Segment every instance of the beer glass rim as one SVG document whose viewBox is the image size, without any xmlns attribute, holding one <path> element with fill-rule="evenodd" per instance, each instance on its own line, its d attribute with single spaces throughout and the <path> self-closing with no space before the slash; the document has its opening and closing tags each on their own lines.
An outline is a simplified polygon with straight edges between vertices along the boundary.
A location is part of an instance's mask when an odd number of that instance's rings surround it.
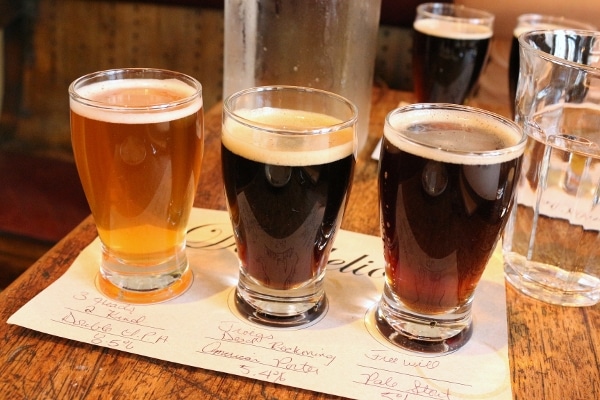
<svg viewBox="0 0 600 400">
<path fill-rule="evenodd" d="M 262 86 L 249 88 L 241 90 L 232 94 L 225 99 L 223 103 L 223 114 L 234 120 L 240 124 L 253 129 L 277 135 L 293 135 L 299 137 L 309 135 L 333 133 L 356 125 L 358 118 L 358 109 L 354 103 L 348 99 L 335 93 L 324 90 L 309 87 L 285 85 L 272 85 L 270 86 Z M 349 109 L 349 118 L 340 119 L 339 123 L 321 126 L 313 126 L 306 128 L 286 128 L 279 125 L 271 125 L 267 123 L 259 122 L 240 115 L 234 107 L 234 103 L 241 98 L 248 95 L 256 93 L 275 92 L 285 92 L 305 93 L 313 95 L 318 95 L 324 98 L 328 98 Z M 324 109 L 323 113 L 329 115 Z"/>
<path fill-rule="evenodd" d="M 590 74 L 600 77 L 600 67 L 588 65 L 566 59 L 549 53 L 531 44 L 532 43 L 531 38 L 551 35 L 553 43 L 554 39 L 559 35 L 565 36 L 570 35 L 575 35 L 579 37 L 592 37 L 600 41 L 600 32 L 588 30 L 568 29 L 540 29 L 527 32 L 520 35 L 518 39 L 520 47 L 523 51 L 534 53 L 540 58 L 552 63 L 578 69 Z"/>
<path fill-rule="evenodd" d="M 492 25 L 495 19 L 495 15 L 487 11 L 462 5 L 451 3 L 430 2 L 421 4 L 417 8 L 417 16 L 422 15 L 431 18 L 440 19 L 450 21 L 468 21 L 469 24 Z M 465 15 L 453 15 L 458 12 Z M 436 12 L 437 11 L 442 11 L 442 13 Z M 451 14 L 444 14 L 449 12 Z"/>
<path fill-rule="evenodd" d="M 101 70 L 84 75 L 74 80 L 69 86 L 68 92 L 71 100 L 90 107 L 107 110 L 125 110 L 128 112 L 145 112 L 162 111 L 183 106 L 202 98 L 202 86 L 200 82 L 194 78 L 186 74 L 179 72 L 165 69 L 153 68 L 119 68 L 115 69 Z M 144 106 L 129 106 L 109 103 L 88 98 L 79 92 L 80 89 L 90 84 L 102 82 L 126 80 L 132 79 L 175 79 L 185 84 L 194 90 L 192 93 L 180 99 Z"/>
<path fill-rule="evenodd" d="M 518 153 L 523 153 L 527 139 L 526 134 L 517 123 L 499 114 L 486 110 L 470 106 L 447 103 L 417 103 L 396 108 L 388 113 L 385 119 L 385 126 L 394 132 L 396 138 L 402 141 L 407 142 L 414 146 L 454 155 L 461 158 L 466 162 L 477 164 L 477 159 L 481 160 L 482 157 L 497 157 L 503 155 Z M 407 135 L 392 122 L 393 117 L 403 113 L 422 112 L 428 111 L 427 115 L 431 115 L 431 111 L 450 111 L 454 113 L 463 113 L 464 115 L 460 120 L 467 124 L 471 124 L 473 113 L 478 115 L 496 126 L 500 125 L 519 134 L 519 139 L 514 143 L 499 149 L 491 150 L 463 150 L 456 148 L 447 148 L 434 145 L 420 141 L 413 137 Z M 427 121 L 427 116 L 425 116 L 425 121 Z"/>
<path fill-rule="evenodd" d="M 596 30 L 596 26 L 590 23 L 585 22 L 560 16 L 550 15 L 535 13 L 526 13 L 518 16 L 516 29 L 520 26 L 521 23 L 538 24 L 544 24 L 544 23 L 556 25 L 562 29 Z M 533 30 L 540 30 L 538 28 Z"/>
</svg>

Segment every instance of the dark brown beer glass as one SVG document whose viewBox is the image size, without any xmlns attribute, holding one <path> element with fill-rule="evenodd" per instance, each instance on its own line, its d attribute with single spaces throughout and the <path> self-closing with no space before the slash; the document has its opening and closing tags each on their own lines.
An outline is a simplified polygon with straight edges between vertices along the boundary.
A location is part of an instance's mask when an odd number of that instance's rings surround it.
<svg viewBox="0 0 600 400">
<path fill-rule="evenodd" d="M 328 92 L 301 87 L 277 86 L 254 88 L 235 93 L 224 101 L 222 140 L 222 167 L 227 203 L 233 227 L 240 267 L 239 281 L 236 291 L 236 304 L 240 313 L 249 320 L 265 325 L 287 327 L 302 325 L 315 321 L 325 312 L 327 304 L 323 286 L 326 263 L 347 202 L 355 165 L 357 109 L 352 103 L 340 96 Z"/>
<path fill-rule="evenodd" d="M 418 102 L 440 102 L 462 104 L 473 89 L 479 77 L 488 54 L 490 42 L 493 32 L 494 16 L 488 12 L 446 3 L 424 3 L 417 8 L 417 15 L 413 25 L 414 34 L 413 53 L 413 72 L 414 90 Z"/>
<path fill-rule="evenodd" d="M 519 172 L 526 138 L 516 124 L 493 113 L 464 106 L 448 104 L 416 104 L 391 111 L 386 118 L 379 168 L 379 186 L 382 234 L 386 266 L 386 283 L 375 317 L 378 330 L 392 342 L 403 348 L 424 353 L 445 353 L 454 351 L 466 343 L 471 335 L 471 307 L 475 290 L 487 263 L 493 252 L 513 203 L 513 192 Z"/>
</svg>

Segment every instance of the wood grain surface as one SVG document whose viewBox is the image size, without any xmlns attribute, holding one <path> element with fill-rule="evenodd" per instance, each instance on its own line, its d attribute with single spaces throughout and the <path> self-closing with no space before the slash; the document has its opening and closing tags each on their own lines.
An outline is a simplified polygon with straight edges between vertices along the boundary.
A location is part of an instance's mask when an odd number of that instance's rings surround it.
<svg viewBox="0 0 600 400">
<path fill-rule="evenodd" d="M 59 338 L 5 323 L 10 315 L 61 275 L 80 252 L 97 235 L 92 218 L 88 217 L 73 231 L 40 259 L 0 295 L 0 398 L 13 399 L 324 399 L 333 399 L 337 397 L 148 358 Z M 510 370 L 514 399 L 600 399 L 600 306 L 581 308 L 566 308 L 546 304 L 520 294 L 507 286 Z M 402 100 L 410 101 L 411 95 L 383 88 L 374 88 L 369 141 L 359 160 L 349 203 L 343 224 L 344 229 L 375 235 L 379 234 L 376 179 L 377 163 L 369 159 L 370 153 L 381 134 L 385 115 Z M 220 105 L 207 112 L 205 122 L 206 144 L 202 175 L 197 194 L 195 206 L 223 210 L 225 206 L 221 180 L 219 140 L 221 117 Z"/>
</svg>

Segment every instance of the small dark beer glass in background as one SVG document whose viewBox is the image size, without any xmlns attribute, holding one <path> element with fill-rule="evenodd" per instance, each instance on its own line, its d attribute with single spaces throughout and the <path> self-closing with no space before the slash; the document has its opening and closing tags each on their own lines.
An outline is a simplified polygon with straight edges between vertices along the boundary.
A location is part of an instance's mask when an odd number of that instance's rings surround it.
<svg viewBox="0 0 600 400">
<path fill-rule="evenodd" d="M 228 209 L 233 227 L 240 267 L 239 280 L 236 292 L 236 305 L 239 312 L 250 321 L 270 326 L 289 327 L 310 323 L 322 316 L 327 306 L 323 284 L 326 263 L 347 202 L 355 165 L 357 108 L 343 97 L 321 90 L 289 86 L 256 87 L 236 93 L 224 100 L 222 139 L 222 169 Z"/>
<path fill-rule="evenodd" d="M 386 117 L 379 169 L 379 184 L 381 223 L 386 272 L 386 284 L 375 315 L 376 326 L 388 340 L 405 349 L 425 353 L 448 353 L 456 350 L 465 344 L 472 334 L 471 309 L 475 289 L 500 236 L 513 202 L 513 193 L 519 173 L 526 138 L 516 124 L 498 115 L 471 107 L 448 104 L 416 104 L 394 110 Z"/>
<path fill-rule="evenodd" d="M 413 72 L 414 90 L 418 102 L 440 102 L 462 104 L 473 89 L 478 80 L 487 57 L 493 32 L 494 15 L 485 11 L 444 3 L 426 3 L 417 7 L 417 15 L 413 25 L 414 32 L 413 53 Z"/>
<path fill-rule="evenodd" d="M 515 99 L 518 82 L 520 65 L 519 44 L 518 39 L 521 34 L 537 30 L 567 29 L 586 30 L 596 30 L 595 26 L 590 24 L 557 16 L 542 15 L 530 13 L 520 15 L 517 19 L 517 23 L 513 31 L 513 38 L 511 44 L 509 59 L 509 90 L 510 112 L 514 119 L 515 115 Z"/>
</svg>

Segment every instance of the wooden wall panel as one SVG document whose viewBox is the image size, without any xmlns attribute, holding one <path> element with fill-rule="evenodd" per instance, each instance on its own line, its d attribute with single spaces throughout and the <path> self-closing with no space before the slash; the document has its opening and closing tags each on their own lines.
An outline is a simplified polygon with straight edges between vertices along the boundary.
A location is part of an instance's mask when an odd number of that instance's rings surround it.
<svg viewBox="0 0 600 400">
<path fill-rule="evenodd" d="M 223 11 L 193 7 L 122 2 L 79 0 L 40 0 L 33 16 L 33 34 L 31 48 L 27 53 L 23 90 L 23 108 L 17 133 L 17 142 L 70 154 L 68 119 L 68 85 L 76 78 L 87 73 L 104 69 L 126 67 L 153 67 L 171 69 L 192 75 L 202 83 L 206 109 L 222 98 L 223 31 Z"/>
</svg>

